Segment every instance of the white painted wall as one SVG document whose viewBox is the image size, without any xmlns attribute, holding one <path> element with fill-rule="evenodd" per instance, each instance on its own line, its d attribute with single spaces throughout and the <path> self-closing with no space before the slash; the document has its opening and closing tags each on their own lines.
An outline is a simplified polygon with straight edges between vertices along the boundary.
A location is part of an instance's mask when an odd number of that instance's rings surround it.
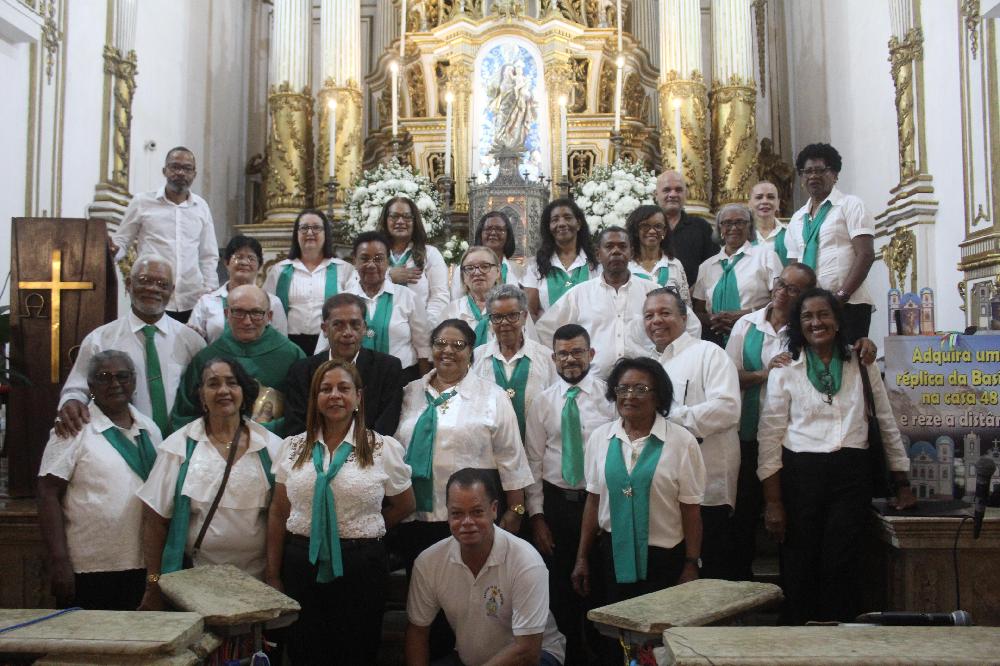
<svg viewBox="0 0 1000 666">
<path fill-rule="evenodd" d="M 0 162 L 0 210 L 0 285 L 6 283 L 9 275 L 10 265 L 11 217 L 24 216 L 27 143 L 26 139 L 28 115 L 25 101 L 28 97 L 28 79 L 29 45 L 25 43 L 12 44 L 0 38 L 0 72 L 4 72 L 4 83 L 8 94 L 0 95 L 0 126 L 3 130 L 0 134 L 0 152 L 4 157 Z M 10 287 L 8 283 L 0 299 L 0 304 L 9 304 Z"/>
</svg>

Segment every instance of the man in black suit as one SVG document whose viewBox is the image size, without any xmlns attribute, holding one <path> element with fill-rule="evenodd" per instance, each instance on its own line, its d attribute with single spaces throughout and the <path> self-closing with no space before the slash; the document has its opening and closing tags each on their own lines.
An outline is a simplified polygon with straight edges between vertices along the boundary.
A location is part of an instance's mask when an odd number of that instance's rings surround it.
<svg viewBox="0 0 1000 666">
<path fill-rule="evenodd" d="M 390 436 L 396 431 L 401 411 L 403 391 L 401 362 L 395 357 L 361 347 L 367 331 L 364 301 L 354 294 L 341 293 L 326 299 L 322 309 L 322 330 L 329 343 L 329 350 L 295 362 L 288 372 L 285 401 L 285 434 L 289 436 L 304 432 L 310 385 L 315 371 L 321 364 L 330 359 L 345 359 L 355 363 L 364 384 L 366 426 L 379 433 Z"/>
</svg>

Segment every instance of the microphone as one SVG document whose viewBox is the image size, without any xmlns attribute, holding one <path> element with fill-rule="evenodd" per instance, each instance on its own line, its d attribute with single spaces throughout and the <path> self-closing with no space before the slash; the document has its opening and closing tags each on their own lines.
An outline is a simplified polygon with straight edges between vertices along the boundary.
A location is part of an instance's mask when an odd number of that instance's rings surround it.
<svg viewBox="0 0 1000 666">
<path fill-rule="evenodd" d="M 973 626 L 972 617 L 967 611 L 957 610 L 949 613 L 940 612 L 932 613 L 899 611 L 879 612 L 873 612 L 860 615 L 856 618 L 856 622 L 886 626 Z"/>
<path fill-rule="evenodd" d="M 990 455 L 983 455 L 976 463 L 976 485 L 974 511 L 973 539 L 978 539 L 981 533 L 992 477 L 996 469 L 996 464 Z"/>
</svg>

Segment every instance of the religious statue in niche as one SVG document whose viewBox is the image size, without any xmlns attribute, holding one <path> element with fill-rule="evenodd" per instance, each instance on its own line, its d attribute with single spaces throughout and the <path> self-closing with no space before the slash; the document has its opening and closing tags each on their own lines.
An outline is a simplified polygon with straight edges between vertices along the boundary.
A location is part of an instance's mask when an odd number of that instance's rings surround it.
<svg viewBox="0 0 1000 666">
<path fill-rule="evenodd" d="M 489 90 L 490 109 L 494 114 L 494 147 L 505 146 L 515 150 L 523 149 L 530 128 L 537 116 L 537 104 L 533 98 L 530 83 L 524 72 L 524 64 L 522 60 L 517 60 L 512 63 L 505 63 L 501 67 L 495 81 Z"/>
</svg>

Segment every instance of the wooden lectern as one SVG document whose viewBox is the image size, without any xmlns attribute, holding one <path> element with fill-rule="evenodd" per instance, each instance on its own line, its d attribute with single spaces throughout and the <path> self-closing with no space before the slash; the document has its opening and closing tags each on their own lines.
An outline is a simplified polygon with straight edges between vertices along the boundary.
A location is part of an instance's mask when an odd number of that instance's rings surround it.
<svg viewBox="0 0 1000 666">
<path fill-rule="evenodd" d="M 112 259 L 108 250 L 105 223 L 99 220 L 46 218 L 15 218 L 12 225 L 11 294 L 11 365 L 29 379 L 30 385 L 11 386 L 5 446 L 9 464 L 9 492 L 12 497 L 34 496 L 36 471 L 56 413 L 61 387 L 71 369 L 81 342 L 89 332 L 117 317 L 117 283 Z"/>
</svg>

